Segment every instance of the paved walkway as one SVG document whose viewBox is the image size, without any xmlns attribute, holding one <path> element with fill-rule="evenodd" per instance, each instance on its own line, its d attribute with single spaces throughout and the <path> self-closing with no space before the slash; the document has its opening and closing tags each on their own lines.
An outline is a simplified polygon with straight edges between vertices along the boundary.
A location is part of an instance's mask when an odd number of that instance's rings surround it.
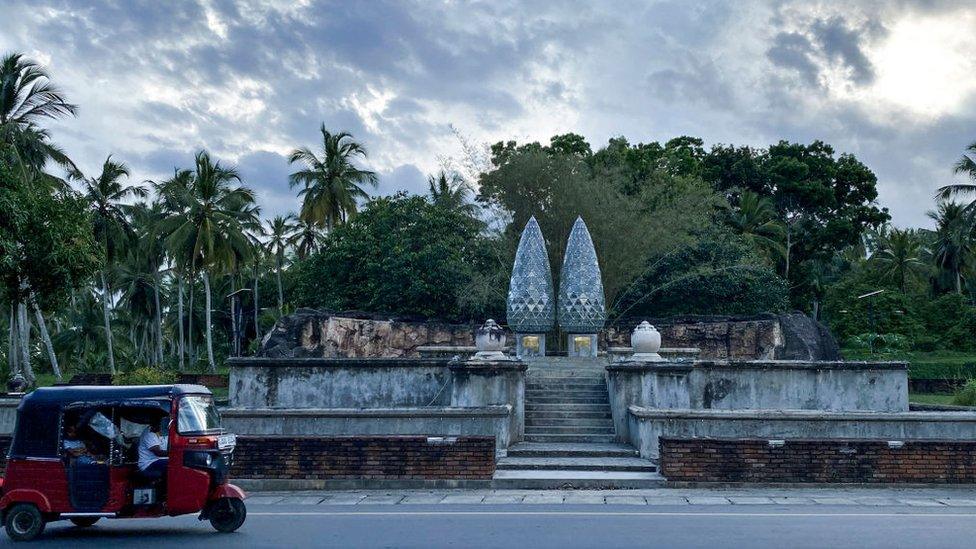
<svg viewBox="0 0 976 549">
<path fill-rule="evenodd" d="M 791 506 L 796 505 L 945 507 L 976 507 L 976 489 L 968 488 L 744 488 L 740 489 L 665 489 L 593 491 L 549 490 L 532 491 L 518 490 L 400 490 L 305 492 L 251 492 L 247 501 L 248 505 L 394 505 L 469 504 L 473 505 L 532 504 L 636 505 L 643 506 L 667 505 L 716 506 L 748 505 Z"/>
</svg>

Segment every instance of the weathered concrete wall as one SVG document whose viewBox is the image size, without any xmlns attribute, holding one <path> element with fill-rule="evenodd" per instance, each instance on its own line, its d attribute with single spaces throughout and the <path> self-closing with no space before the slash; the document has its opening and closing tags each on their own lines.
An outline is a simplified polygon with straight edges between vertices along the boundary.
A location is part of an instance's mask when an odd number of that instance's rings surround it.
<svg viewBox="0 0 976 549">
<path fill-rule="evenodd" d="M 632 406 L 652 408 L 746 410 L 797 410 L 903 412 L 908 411 L 907 363 L 769 361 L 698 361 L 693 363 L 677 361 L 673 362 L 629 362 L 613 363 L 607 367 L 607 379 L 612 412 L 618 440 L 630 440 L 628 410 Z"/>
<path fill-rule="evenodd" d="M 0 398 L 0 435 L 8 435 L 13 433 L 16 422 L 16 412 L 20 402 L 20 398 Z"/>
<path fill-rule="evenodd" d="M 362 359 L 276 359 L 247 358 L 230 360 L 229 403 L 233 408 L 379 408 L 443 406 L 450 404 L 452 378 L 448 360 Z"/>
<path fill-rule="evenodd" d="M 840 360 L 839 346 L 825 326 L 799 313 L 781 315 L 769 314 L 745 317 L 741 316 L 693 316 L 658 319 L 647 319 L 661 332 L 663 346 L 668 347 L 700 348 L 700 357 L 704 359 L 778 360 Z M 603 347 L 630 346 L 630 333 L 643 318 L 628 318 L 619 320 L 605 330 L 603 337 Z"/>
<path fill-rule="evenodd" d="M 895 412 L 908 411 L 907 364 L 894 362 L 815 362 L 793 361 L 699 361 L 687 376 L 691 409 L 795 409 Z"/>
<path fill-rule="evenodd" d="M 629 442 L 638 448 L 642 457 L 656 460 L 659 456 L 659 437 L 684 439 L 693 438 L 840 439 L 882 440 L 976 440 L 976 413 L 964 412 L 910 412 L 888 413 L 854 412 L 829 412 L 809 410 L 664 410 L 634 406 L 629 409 Z"/>
<path fill-rule="evenodd" d="M 273 358 L 317 357 L 321 358 L 344 357 L 419 357 L 418 346 L 473 346 L 473 326 L 432 322 L 399 320 L 365 313 L 333 313 L 311 309 L 300 309 L 293 314 L 281 317 L 263 339 L 259 356 Z"/>
<path fill-rule="evenodd" d="M 496 436 L 496 446 L 499 454 L 504 454 L 511 441 L 509 430 L 511 407 L 506 405 L 475 408 L 434 407 L 414 408 L 334 409 L 289 409 L 229 408 L 221 411 L 223 425 L 234 433 L 244 435 L 315 435 L 319 436 L 342 435 L 414 435 L 437 436 L 486 435 Z"/>
<path fill-rule="evenodd" d="M 451 398 L 451 406 L 464 408 L 500 405 L 510 405 L 512 410 L 509 420 L 508 430 L 511 443 L 523 440 L 525 419 L 525 379 L 527 367 L 523 362 L 491 362 L 469 361 L 450 365 L 453 378 L 453 384 Z"/>
</svg>

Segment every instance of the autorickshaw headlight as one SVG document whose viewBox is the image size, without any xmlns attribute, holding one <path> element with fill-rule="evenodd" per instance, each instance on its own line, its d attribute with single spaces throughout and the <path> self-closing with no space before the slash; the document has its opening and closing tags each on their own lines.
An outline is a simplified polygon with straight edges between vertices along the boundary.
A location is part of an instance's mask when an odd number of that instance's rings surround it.
<svg viewBox="0 0 976 549">
<path fill-rule="evenodd" d="M 211 466 L 213 462 L 213 456 L 209 453 L 205 455 L 204 462 L 207 467 Z"/>
</svg>

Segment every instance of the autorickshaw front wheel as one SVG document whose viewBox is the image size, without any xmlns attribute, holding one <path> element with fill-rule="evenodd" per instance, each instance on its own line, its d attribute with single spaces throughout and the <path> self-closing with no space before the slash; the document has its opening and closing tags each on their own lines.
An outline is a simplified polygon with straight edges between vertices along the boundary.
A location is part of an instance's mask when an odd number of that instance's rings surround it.
<svg viewBox="0 0 976 549">
<path fill-rule="evenodd" d="M 40 535 L 43 531 L 45 526 L 45 521 L 37 506 L 27 503 L 21 503 L 13 506 L 6 511 L 4 523 L 6 532 L 9 538 L 14 541 L 28 541 L 33 539 Z"/>
<path fill-rule="evenodd" d="M 224 533 L 228 533 L 236 531 L 244 522 L 246 518 L 246 508 L 244 502 L 240 499 L 236 498 L 222 497 L 213 502 L 209 515 L 211 524 L 217 531 Z"/>
</svg>

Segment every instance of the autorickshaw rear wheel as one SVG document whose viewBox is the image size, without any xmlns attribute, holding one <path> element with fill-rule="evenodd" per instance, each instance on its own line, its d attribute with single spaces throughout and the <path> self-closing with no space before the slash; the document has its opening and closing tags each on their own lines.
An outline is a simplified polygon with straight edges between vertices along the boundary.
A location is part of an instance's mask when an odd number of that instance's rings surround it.
<svg viewBox="0 0 976 549">
<path fill-rule="evenodd" d="M 95 524 L 99 519 L 99 517 L 77 517 L 69 519 L 76 527 L 89 527 Z"/>
<path fill-rule="evenodd" d="M 246 508 L 242 499 L 224 497 L 216 500 L 212 505 L 210 512 L 210 521 L 213 527 L 220 532 L 225 533 L 235 532 L 244 522 L 246 518 Z"/>
<path fill-rule="evenodd" d="M 14 541 L 28 541 L 33 539 L 40 535 L 43 531 L 45 526 L 45 521 L 40 511 L 35 505 L 27 503 L 21 503 L 13 506 L 5 513 L 5 526 L 6 532 L 9 538 Z"/>
</svg>

